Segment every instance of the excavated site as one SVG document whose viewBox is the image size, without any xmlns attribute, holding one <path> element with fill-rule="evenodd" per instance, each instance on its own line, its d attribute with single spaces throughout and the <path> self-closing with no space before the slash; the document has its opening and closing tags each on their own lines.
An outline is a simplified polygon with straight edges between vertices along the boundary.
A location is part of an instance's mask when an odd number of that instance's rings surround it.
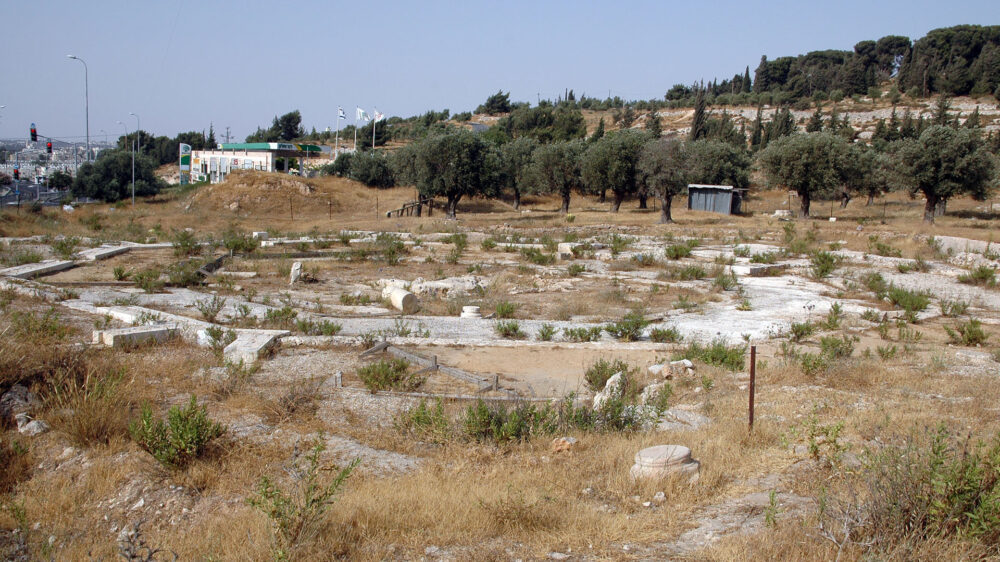
<svg viewBox="0 0 1000 562">
<path fill-rule="evenodd" d="M 366 228 L 316 227 L 305 233 L 253 225 L 253 217 L 214 237 L 194 222 L 171 233 L 111 240 L 109 232 L 3 238 L 4 255 L 37 257 L 1 270 L 4 346 L 0 362 L 15 375 L 0 381 L 6 462 L 0 549 L 12 558 L 109 558 L 132 551 L 170 558 L 257 559 L 283 553 L 310 559 L 741 559 L 753 552 L 795 558 L 858 556 L 860 547 L 846 536 L 854 498 L 881 445 L 925 438 L 940 428 L 969 440 L 988 439 L 997 426 L 997 253 L 990 244 L 991 211 L 972 210 L 955 237 L 885 220 L 885 209 L 859 207 L 839 221 L 789 220 L 784 192 L 751 201 L 753 216 L 720 218 L 681 210 L 679 224 L 651 227 L 649 214 L 603 224 L 604 211 L 581 211 L 579 224 L 543 210 L 466 221 L 408 218 Z M 221 427 L 216 437 L 182 462 L 151 445 L 139 426 L 190 406 Z M 327 508 L 311 515 L 303 493 L 313 481 L 324 487 L 347 466 L 355 466 Z M 892 213 L 919 212 L 920 203 L 898 199 Z M 170 206 L 190 210 L 191 199 Z"/>
</svg>

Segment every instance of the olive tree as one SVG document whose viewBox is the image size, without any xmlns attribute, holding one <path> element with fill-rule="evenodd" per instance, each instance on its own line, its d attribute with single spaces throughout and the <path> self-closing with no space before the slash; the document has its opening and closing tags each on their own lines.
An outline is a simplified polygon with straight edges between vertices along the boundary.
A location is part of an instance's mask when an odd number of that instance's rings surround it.
<svg viewBox="0 0 1000 562">
<path fill-rule="evenodd" d="M 976 200 L 983 200 L 990 194 L 996 163 L 993 156 L 986 150 L 980 137 L 975 131 L 935 125 L 925 129 L 918 138 L 902 141 L 896 155 L 902 177 L 906 182 L 911 197 L 921 192 L 925 198 L 924 222 L 933 223 L 937 205 L 943 206 L 952 196 L 969 195 Z"/>
<path fill-rule="evenodd" d="M 582 153 L 585 147 L 585 141 L 578 140 L 553 143 L 541 146 L 533 153 L 531 163 L 527 171 L 530 187 L 533 192 L 558 194 L 562 200 L 560 212 L 568 213 L 572 189 L 580 189 L 582 182 L 580 166 Z"/>
<path fill-rule="evenodd" d="M 745 188 L 749 186 L 750 180 L 750 169 L 752 161 L 749 153 L 746 149 L 725 141 L 704 139 L 690 143 L 688 148 L 691 154 L 691 182 L 713 185 L 730 185 L 737 188 Z"/>
<path fill-rule="evenodd" d="M 614 194 L 611 211 L 617 213 L 622 202 L 626 196 L 637 193 L 639 186 L 636 180 L 636 165 L 640 151 L 650 137 L 648 133 L 629 130 L 624 130 L 609 134 L 592 143 L 583 156 L 581 173 L 586 190 L 591 193 L 600 193 L 609 188 Z"/>
<path fill-rule="evenodd" d="M 688 143 L 675 139 L 649 141 L 641 151 L 637 165 L 640 181 L 650 193 L 659 198 L 661 205 L 660 223 L 672 223 L 671 209 L 673 197 L 685 192 L 691 176 L 691 157 Z"/>
<path fill-rule="evenodd" d="M 836 197 L 843 184 L 843 176 L 848 143 L 841 137 L 828 132 L 795 134 L 782 137 L 770 143 L 758 156 L 759 160 L 770 186 L 794 190 L 800 198 L 801 218 L 809 217 L 810 202 L 814 199 L 820 199 Z"/>
<path fill-rule="evenodd" d="M 428 197 L 442 196 L 446 198 L 446 217 L 455 218 L 457 204 L 463 196 L 496 196 L 498 189 L 498 174 L 499 158 L 496 150 L 472 132 L 465 130 L 460 130 L 426 138 L 416 143 L 414 169 L 416 185 L 421 196 Z"/>
<path fill-rule="evenodd" d="M 520 137 L 513 141 L 503 145 L 500 151 L 502 158 L 502 174 L 504 186 L 512 190 L 514 197 L 514 209 L 519 210 L 521 201 L 521 193 L 526 183 L 526 172 L 532 160 L 532 155 L 538 147 L 538 142 L 532 137 Z"/>
</svg>

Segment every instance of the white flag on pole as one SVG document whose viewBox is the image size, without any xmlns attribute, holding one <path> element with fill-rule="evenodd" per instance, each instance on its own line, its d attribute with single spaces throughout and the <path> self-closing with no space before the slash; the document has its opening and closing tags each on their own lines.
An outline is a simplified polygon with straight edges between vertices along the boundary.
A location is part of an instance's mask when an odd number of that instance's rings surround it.
<svg viewBox="0 0 1000 562">
<path fill-rule="evenodd" d="M 356 111 L 356 120 L 370 121 L 370 116 L 364 110 L 357 106 Z"/>
<path fill-rule="evenodd" d="M 342 107 L 338 107 L 338 118 L 341 119 L 346 119 L 346 115 Z"/>
<path fill-rule="evenodd" d="M 385 119 L 385 115 L 379 112 L 376 107 L 374 111 L 374 120 L 376 123 L 381 121 Z"/>
</svg>

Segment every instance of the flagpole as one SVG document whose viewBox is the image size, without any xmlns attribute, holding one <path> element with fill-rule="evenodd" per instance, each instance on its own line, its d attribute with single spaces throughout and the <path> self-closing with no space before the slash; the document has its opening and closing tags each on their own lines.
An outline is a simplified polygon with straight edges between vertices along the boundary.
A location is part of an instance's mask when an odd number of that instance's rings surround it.
<svg viewBox="0 0 1000 562">
<path fill-rule="evenodd" d="M 358 111 L 356 107 L 356 113 L 354 136 L 354 152 L 356 152 L 357 144 L 357 131 L 358 115 Z"/>
<path fill-rule="evenodd" d="M 372 132 L 373 140 L 373 144 L 372 149 L 374 152 L 375 146 L 375 130 L 376 124 L 377 122 L 375 118 L 378 114 L 377 108 L 375 108 L 373 117 L 372 121 L 373 127 L 373 134 Z"/>
<path fill-rule="evenodd" d="M 338 107 L 338 112 L 336 118 L 336 132 L 335 137 L 334 156 L 334 160 L 336 160 L 339 148 L 339 130 L 340 112 L 342 108 Z"/>
</svg>

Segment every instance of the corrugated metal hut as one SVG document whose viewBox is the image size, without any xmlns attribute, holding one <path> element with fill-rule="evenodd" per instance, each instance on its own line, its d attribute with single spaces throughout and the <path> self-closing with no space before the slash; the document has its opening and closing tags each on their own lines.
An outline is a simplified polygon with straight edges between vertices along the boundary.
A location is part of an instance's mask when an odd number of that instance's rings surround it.
<svg viewBox="0 0 1000 562">
<path fill-rule="evenodd" d="M 741 205 L 747 190 L 743 188 L 735 188 L 731 186 L 717 185 L 688 184 L 688 209 L 713 212 L 728 215 L 741 213 Z"/>
</svg>

